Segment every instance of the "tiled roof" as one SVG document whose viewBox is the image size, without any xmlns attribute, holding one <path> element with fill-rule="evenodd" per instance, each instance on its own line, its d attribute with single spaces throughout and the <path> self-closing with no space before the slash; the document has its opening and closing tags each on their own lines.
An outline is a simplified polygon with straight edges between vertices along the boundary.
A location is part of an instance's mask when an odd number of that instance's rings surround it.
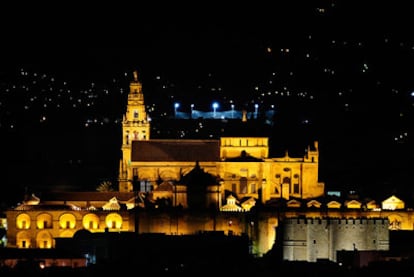
<svg viewBox="0 0 414 277">
<path fill-rule="evenodd" d="M 69 192 L 52 191 L 48 192 L 42 192 L 39 196 L 41 202 L 48 201 L 108 201 L 115 196 L 119 201 L 126 201 L 134 197 L 134 192 L 118 192 L 120 191 L 100 192 L 95 191 L 87 192 Z"/>
<path fill-rule="evenodd" d="M 30 205 L 22 204 L 15 208 L 15 210 L 24 211 L 43 211 L 62 210 L 74 210 L 74 206 L 70 205 L 63 205 L 65 204 L 57 205 L 59 204 L 51 205 L 44 204 L 38 205 Z"/>
<path fill-rule="evenodd" d="M 219 140 L 169 140 L 164 140 L 132 141 L 132 148 L 131 161 L 151 161 L 155 162 L 160 161 L 186 161 L 184 162 L 193 161 L 220 161 L 220 144 Z"/>
</svg>

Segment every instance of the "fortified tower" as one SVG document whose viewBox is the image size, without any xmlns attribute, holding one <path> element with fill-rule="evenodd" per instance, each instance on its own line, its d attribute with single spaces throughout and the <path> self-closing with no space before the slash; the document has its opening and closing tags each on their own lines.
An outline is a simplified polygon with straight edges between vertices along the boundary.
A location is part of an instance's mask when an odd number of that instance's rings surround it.
<svg viewBox="0 0 414 277">
<path fill-rule="evenodd" d="M 294 217 L 284 219 L 281 223 L 282 229 L 283 259 L 290 261 L 306 261 L 315 262 L 320 259 L 325 259 L 336 262 L 337 260 L 336 253 L 341 250 L 356 251 L 385 251 L 389 250 L 389 220 L 385 217 L 357 218 L 313 218 Z"/>
</svg>

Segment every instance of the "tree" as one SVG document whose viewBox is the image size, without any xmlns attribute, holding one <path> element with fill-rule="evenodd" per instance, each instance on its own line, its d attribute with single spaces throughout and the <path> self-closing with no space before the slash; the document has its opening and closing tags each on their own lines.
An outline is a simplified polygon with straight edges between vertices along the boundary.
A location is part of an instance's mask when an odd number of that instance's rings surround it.
<svg viewBox="0 0 414 277">
<path fill-rule="evenodd" d="M 100 192 L 105 192 L 114 191 L 113 185 L 111 181 L 105 181 L 101 182 L 99 186 L 98 186 L 96 190 Z"/>
</svg>

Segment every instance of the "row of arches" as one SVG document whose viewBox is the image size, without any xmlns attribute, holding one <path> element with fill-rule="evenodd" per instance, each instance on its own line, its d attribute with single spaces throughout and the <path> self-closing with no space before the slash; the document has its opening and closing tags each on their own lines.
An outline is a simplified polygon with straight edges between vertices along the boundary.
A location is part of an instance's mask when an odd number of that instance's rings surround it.
<svg viewBox="0 0 414 277">
<path fill-rule="evenodd" d="M 75 215 L 71 213 L 67 212 L 60 215 L 56 218 L 54 218 L 53 214 L 47 213 L 43 213 L 39 214 L 32 220 L 29 214 L 25 213 L 19 214 L 16 218 L 16 228 L 20 230 L 27 230 L 32 229 L 33 225 L 37 230 L 46 229 L 53 229 L 57 227 L 60 229 L 78 229 L 79 227 L 77 223 L 78 221 Z M 117 213 L 110 213 L 106 215 L 102 223 L 100 217 L 96 214 L 92 213 L 84 214 L 81 220 L 81 224 L 84 229 L 93 230 L 108 228 L 113 229 L 121 229 L 123 224 L 122 216 Z M 104 226 L 101 226 L 103 222 Z"/>
</svg>

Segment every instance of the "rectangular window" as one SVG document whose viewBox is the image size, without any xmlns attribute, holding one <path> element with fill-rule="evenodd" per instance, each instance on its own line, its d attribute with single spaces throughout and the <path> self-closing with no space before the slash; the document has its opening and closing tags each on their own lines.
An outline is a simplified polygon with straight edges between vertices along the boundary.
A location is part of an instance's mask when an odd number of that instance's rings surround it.
<svg viewBox="0 0 414 277">
<path fill-rule="evenodd" d="M 299 185 L 300 184 L 296 183 L 294 185 L 294 194 L 299 194 Z"/>
<path fill-rule="evenodd" d="M 234 182 L 232 185 L 232 192 L 237 193 L 237 186 Z"/>
<path fill-rule="evenodd" d="M 44 221 L 43 224 L 43 228 L 46 228 L 44 229 L 48 228 L 48 226 L 47 221 Z"/>
<path fill-rule="evenodd" d="M 245 194 L 247 193 L 247 179 L 243 178 L 240 181 L 240 193 Z"/>
<path fill-rule="evenodd" d="M 251 193 L 256 193 L 256 184 L 254 183 L 250 185 Z"/>
<path fill-rule="evenodd" d="M 69 229 L 70 227 L 70 222 L 68 221 L 66 221 L 66 229 Z"/>
<path fill-rule="evenodd" d="M 140 191 L 145 192 L 150 192 L 151 190 L 151 185 L 150 181 L 145 180 L 141 180 L 143 181 L 140 181 Z"/>
</svg>

